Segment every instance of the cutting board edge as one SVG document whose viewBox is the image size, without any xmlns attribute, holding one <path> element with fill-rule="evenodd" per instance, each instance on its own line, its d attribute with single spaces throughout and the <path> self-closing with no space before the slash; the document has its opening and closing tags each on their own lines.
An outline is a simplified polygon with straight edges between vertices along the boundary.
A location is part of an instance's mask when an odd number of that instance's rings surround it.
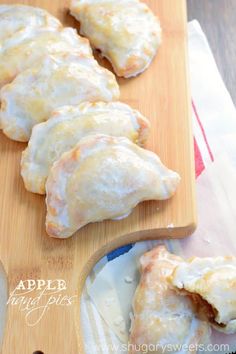
<svg viewBox="0 0 236 354">
<path fill-rule="evenodd" d="M 184 226 L 175 228 L 166 228 L 147 230 L 143 230 L 130 233 L 119 237 L 104 244 L 96 251 L 89 257 L 87 262 L 82 269 L 80 275 L 78 285 L 80 296 L 82 293 L 87 276 L 88 276 L 93 268 L 99 260 L 114 250 L 127 245 L 150 240 L 161 240 L 182 239 L 186 237 L 190 237 L 196 229 L 197 225 L 197 220 L 195 219 L 194 221 Z"/>
</svg>

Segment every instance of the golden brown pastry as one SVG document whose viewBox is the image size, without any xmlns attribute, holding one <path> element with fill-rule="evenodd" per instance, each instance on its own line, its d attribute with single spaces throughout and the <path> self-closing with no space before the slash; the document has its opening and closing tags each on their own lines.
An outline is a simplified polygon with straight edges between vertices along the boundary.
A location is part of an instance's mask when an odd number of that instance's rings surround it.
<svg viewBox="0 0 236 354">
<path fill-rule="evenodd" d="M 15 33 L 28 27 L 40 28 L 41 27 L 52 27 L 58 29 L 62 26 L 60 21 L 43 9 L 35 7 L 23 5 L 24 4 L 17 4 L 13 5 L 0 5 L 0 43 L 7 39 Z"/>
<path fill-rule="evenodd" d="M 32 192 L 41 194 L 45 194 L 45 184 L 50 170 L 54 162 L 58 160 L 63 153 L 73 148 L 79 142 L 81 138 L 91 134 L 100 133 L 115 136 L 123 136 L 128 138 L 135 143 L 142 144 L 146 141 L 149 130 L 149 121 L 137 111 L 127 105 L 120 102 L 108 102 L 110 103 L 100 102 L 90 103 L 86 102 L 79 105 L 62 107 L 54 112 L 49 120 L 34 127 L 27 149 L 23 152 L 21 166 L 21 172 L 26 189 Z"/>
<path fill-rule="evenodd" d="M 141 279 L 135 295 L 133 304 L 134 314 L 134 318 L 132 323 L 129 344 L 129 354 L 151 353 L 158 354 L 165 354 L 169 353 L 184 354 L 197 353 L 197 345 L 204 344 L 209 341 L 210 332 L 210 328 L 207 323 L 197 319 L 194 313 L 194 308 L 191 300 L 186 297 L 179 295 L 176 291 L 172 289 L 167 279 L 172 273 L 176 266 L 182 265 L 184 261 L 179 257 L 168 252 L 164 246 L 159 246 L 143 255 L 140 260 L 141 266 Z"/>
<path fill-rule="evenodd" d="M 59 53 L 76 53 L 76 54 L 88 57 L 92 57 L 92 52 L 88 40 L 77 35 L 76 30 L 70 28 L 58 29 L 50 27 L 39 28 L 27 27 L 26 29 L 19 31 L 3 42 L 2 46 L 0 46 L 0 88 L 11 81 L 20 73 L 25 70 L 34 66 L 39 62 L 44 59 L 46 55 L 51 54 L 55 55 Z"/>
<path fill-rule="evenodd" d="M 159 22 L 157 18 L 146 4 L 138 0 L 73 0 L 71 4 L 71 13 L 80 23 L 80 32 L 88 38 L 93 46 L 101 51 L 102 55 L 110 61 L 114 69 L 115 73 L 119 76 L 130 77 L 135 76 L 144 71 L 150 64 L 156 54 L 161 41 L 161 30 Z"/>
<path fill-rule="evenodd" d="M 187 295 L 192 299 L 195 304 L 198 316 L 207 320 L 212 324 L 215 329 L 228 334 L 232 333 L 236 333 L 236 257 L 230 257 L 200 258 L 194 257 L 188 261 L 184 262 L 177 266 L 173 274 L 170 279 L 172 284 L 181 291 L 183 295 Z"/>
<path fill-rule="evenodd" d="M 64 53 L 64 55 L 47 57 L 44 61 L 39 63 L 18 75 L 16 79 L 10 84 L 6 85 L 0 92 L 0 98 L 2 102 L 0 113 L 1 126 L 5 135 L 14 140 L 25 142 L 30 139 L 33 126 L 49 119 L 52 111 L 64 105 L 74 105 L 86 101 L 96 102 L 97 101 L 111 101 L 119 98 L 119 88 L 114 75 L 109 71 L 98 65 L 97 61 L 92 58 L 82 57 L 80 55 Z"/>
<path fill-rule="evenodd" d="M 48 234 L 53 237 L 66 238 L 70 236 L 86 224 L 107 219 L 114 219 L 126 217 L 139 202 L 147 200 L 162 200 L 170 198 L 175 192 L 180 180 L 179 175 L 165 167 L 154 153 L 141 148 L 126 138 L 96 134 L 82 139 L 75 148 L 63 154 L 61 158 L 52 166 L 46 185 L 47 201 L 47 213 L 46 226 Z"/>
</svg>

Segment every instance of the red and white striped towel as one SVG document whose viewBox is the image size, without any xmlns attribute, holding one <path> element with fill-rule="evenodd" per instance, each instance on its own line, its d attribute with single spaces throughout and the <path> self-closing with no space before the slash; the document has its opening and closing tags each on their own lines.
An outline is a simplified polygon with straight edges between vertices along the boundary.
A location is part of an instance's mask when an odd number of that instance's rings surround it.
<svg viewBox="0 0 236 354">
<path fill-rule="evenodd" d="M 192 106 L 194 127 L 194 144 L 195 160 L 195 164 L 196 178 L 199 177 L 209 163 L 214 162 L 214 157 L 207 138 L 205 130 L 200 118 L 195 104 L 193 100 L 192 102 Z"/>
</svg>

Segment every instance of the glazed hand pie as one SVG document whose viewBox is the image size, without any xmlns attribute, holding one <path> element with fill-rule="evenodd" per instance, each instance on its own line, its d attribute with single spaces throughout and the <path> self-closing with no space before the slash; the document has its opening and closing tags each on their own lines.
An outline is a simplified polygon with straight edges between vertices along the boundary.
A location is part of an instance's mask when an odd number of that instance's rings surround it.
<svg viewBox="0 0 236 354">
<path fill-rule="evenodd" d="M 138 0 L 73 0 L 71 4 L 71 13 L 80 23 L 80 32 L 88 38 L 93 46 L 101 51 L 102 55 L 110 61 L 114 69 L 115 73 L 119 76 L 130 77 L 135 76 L 144 71 L 150 64 L 156 53 L 161 41 L 161 30 L 159 22 L 157 18 L 147 6 L 147 5 Z"/>
<path fill-rule="evenodd" d="M 183 260 L 179 257 L 169 253 L 164 246 L 159 246 L 143 255 L 140 260 L 141 266 L 141 279 L 138 287 L 136 291 L 133 303 L 134 317 L 132 322 L 129 343 L 129 354 L 136 354 L 147 353 L 162 354 L 173 353 L 178 354 L 189 353 L 197 353 L 197 346 L 201 344 L 206 344 L 209 340 L 210 332 L 210 328 L 207 323 L 199 320 L 195 317 L 191 300 L 178 294 L 169 284 L 167 276 L 171 275 L 175 267 L 182 264 Z"/>
<path fill-rule="evenodd" d="M 0 46 L 0 88 L 11 81 L 21 72 L 31 67 L 44 58 L 47 54 L 68 53 L 76 53 L 83 56 L 92 57 L 92 51 L 87 39 L 78 36 L 75 30 L 71 28 L 67 28 L 59 30 L 52 28 L 46 28 L 36 29 L 28 26 L 26 29 L 18 32 L 7 40 L 3 42 L 2 46 Z"/>
<path fill-rule="evenodd" d="M 45 122 L 35 126 L 27 148 L 23 153 L 21 165 L 21 172 L 25 185 L 26 189 L 32 192 L 43 194 L 45 193 L 45 185 L 50 169 L 55 161 L 59 159 L 62 154 L 72 148 L 79 142 L 81 138 L 90 134 L 101 133 L 114 136 L 124 136 L 136 143 L 143 144 L 147 139 L 149 128 L 149 122 L 138 111 L 134 110 L 127 105 L 119 102 L 112 102 L 108 103 L 100 102 L 95 103 L 83 103 L 78 106 L 66 106 L 59 109 L 52 114 L 52 118 Z"/>
<path fill-rule="evenodd" d="M 61 158 L 52 166 L 46 185 L 46 194 L 47 211 L 46 226 L 47 232 L 51 237 L 65 238 L 69 237 L 86 224 L 107 219 L 114 219 L 126 217 L 139 202 L 147 200 L 162 200 L 170 198 L 175 192 L 180 180 L 179 175 L 165 167 L 154 153 L 141 148 L 126 138 L 101 135 L 90 135 L 79 142 L 75 148 L 63 154 Z"/>
<path fill-rule="evenodd" d="M 23 5 L 17 4 L 19 5 L 0 5 L 0 29 L 1 27 L 0 36 L 0 43 L 11 36 L 15 33 L 26 28 L 28 26 L 36 28 L 45 27 L 51 27 L 59 29 L 61 26 L 61 24 L 58 19 L 57 19 L 51 15 L 45 10 L 35 7 Z"/>
<path fill-rule="evenodd" d="M 217 257 L 215 258 L 193 258 L 186 262 L 180 264 L 175 270 L 171 278 L 170 277 L 171 283 L 185 295 L 190 296 L 195 304 L 198 315 L 206 319 L 218 330 L 225 333 L 236 333 L 236 257 Z"/>
<path fill-rule="evenodd" d="M 5 86 L 0 93 L 0 98 L 2 102 L 0 114 L 2 130 L 10 138 L 18 141 L 25 142 L 29 140 L 33 126 L 48 119 L 53 110 L 59 107 L 67 104 L 72 105 L 80 103 L 84 101 L 111 101 L 119 98 L 119 88 L 114 75 L 109 71 L 99 66 L 95 60 L 90 58 L 85 58 L 78 55 L 69 55 L 66 53 L 60 57 L 49 57 L 43 62 L 19 74 L 15 80 L 10 84 Z"/>
</svg>

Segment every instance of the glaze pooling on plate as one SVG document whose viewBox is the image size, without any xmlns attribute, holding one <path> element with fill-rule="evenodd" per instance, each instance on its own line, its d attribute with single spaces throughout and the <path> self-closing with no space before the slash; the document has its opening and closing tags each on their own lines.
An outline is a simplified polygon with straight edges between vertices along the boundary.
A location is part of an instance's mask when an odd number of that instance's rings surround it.
<svg viewBox="0 0 236 354">
<path fill-rule="evenodd" d="M 0 88 L 14 79 L 21 72 L 31 67 L 36 65 L 36 63 L 41 61 L 46 55 L 51 54 L 55 55 L 59 53 L 75 53 L 87 57 L 92 57 L 92 51 L 87 39 L 80 37 L 74 29 L 70 28 L 65 28 L 60 30 L 52 28 L 46 28 L 36 29 L 28 26 L 26 29 L 18 32 L 3 43 L 0 49 Z"/>
<path fill-rule="evenodd" d="M 168 281 L 168 276 L 170 276 L 175 268 L 184 261 L 181 258 L 168 252 L 164 246 L 159 246 L 144 254 L 140 259 L 141 269 L 141 279 L 135 294 L 133 303 L 134 317 L 131 328 L 129 343 L 131 347 L 129 354 L 140 354 L 146 351 L 137 348 L 146 346 L 157 349 L 150 351 L 150 353 L 159 354 L 175 353 L 182 354 L 197 353 L 197 350 L 190 349 L 194 344 L 196 349 L 198 344 L 208 343 L 210 334 L 210 326 L 205 322 L 198 320 L 194 313 L 194 307 L 190 299 L 182 296 L 172 289 Z M 183 350 L 177 351 L 173 347 L 177 345 L 183 346 Z M 184 345 L 189 348 L 189 350 L 184 350 Z"/>
<path fill-rule="evenodd" d="M 191 295 L 196 305 L 196 311 L 200 313 L 201 316 L 206 318 L 217 330 L 229 334 L 236 333 L 236 257 L 231 257 L 199 258 L 195 257 L 181 264 L 176 268 L 171 278 L 170 278 L 173 285 L 183 292 L 183 295 Z"/>
<path fill-rule="evenodd" d="M 128 138 L 135 143 L 142 145 L 147 140 L 150 125 L 147 119 L 138 112 L 127 105 L 119 102 L 112 102 L 108 103 L 102 102 L 94 103 L 83 103 L 77 106 L 66 106 L 54 111 L 50 119 L 46 122 L 39 124 L 34 127 L 27 149 L 23 152 L 21 164 L 21 172 L 26 189 L 32 192 L 41 194 L 45 194 L 45 185 L 50 169 L 55 161 L 57 161 L 63 153 L 73 148 L 79 142 L 81 138 L 90 134 L 100 133 L 115 136 L 123 136 Z"/>
<path fill-rule="evenodd" d="M 49 14 L 46 10 L 40 8 L 18 4 L 16 5 L 0 5 L 0 44 L 11 36 L 15 33 L 28 27 L 40 28 L 41 27 L 50 27 L 58 29 L 62 26 L 59 20 L 53 16 Z"/>
<path fill-rule="evenodd" d="M 82 139 L 75 148 L 63 154 L 61 158 L 52 166 L 46 185 L 47 218 L 46 223 L 47 233 L 53 237 L 64 238 L 69 237 L 87 223 L 117 218 L 127 215 L 139 202 L 147 200 L 162 200 L 170 198 L 175 192 L 180 180 L 179 175 L 164 166 L 157 155 L 138 146 L 126 138 L 96 134 Z"/>
<path fill-rule="evenodd" d="M 30 138 L 33 126 L 44 121 L 48 120 L 53 110 L 65 105 L 73 105 L 87 101 L 93 102 L 98 101 L 111 101 L 119 98 L 119 88 L 114 75 L 109 71 L 98 65 L 97 61 L 89 57 L 88 58 L 78 55 L 70 55 L 61 53 L 60 56 L 49 56 L 41 63 L 21 73 L 17 77 L 12 83 L 5 86 L 0 92 L 0 98 L 2 102 L 0 114 L 1 122 L 1 126 L 5 135 L 14 140 L 25 142 Z"/>
<path fill-rule="evenodd" d="M 161 29 L 158 19 L 148 7 L 147 5 L 138 0 L 73 0 L 71 3 L 71 13 L 80 23 L 80 32 L 88 38 L 93 46 L 101 51 L 102 55 L 111 62 L 115 72 L 119 76 L 130 77 L 138 75 L 148 67 L 156 54 L 161 41 Z"/>
</svg>

